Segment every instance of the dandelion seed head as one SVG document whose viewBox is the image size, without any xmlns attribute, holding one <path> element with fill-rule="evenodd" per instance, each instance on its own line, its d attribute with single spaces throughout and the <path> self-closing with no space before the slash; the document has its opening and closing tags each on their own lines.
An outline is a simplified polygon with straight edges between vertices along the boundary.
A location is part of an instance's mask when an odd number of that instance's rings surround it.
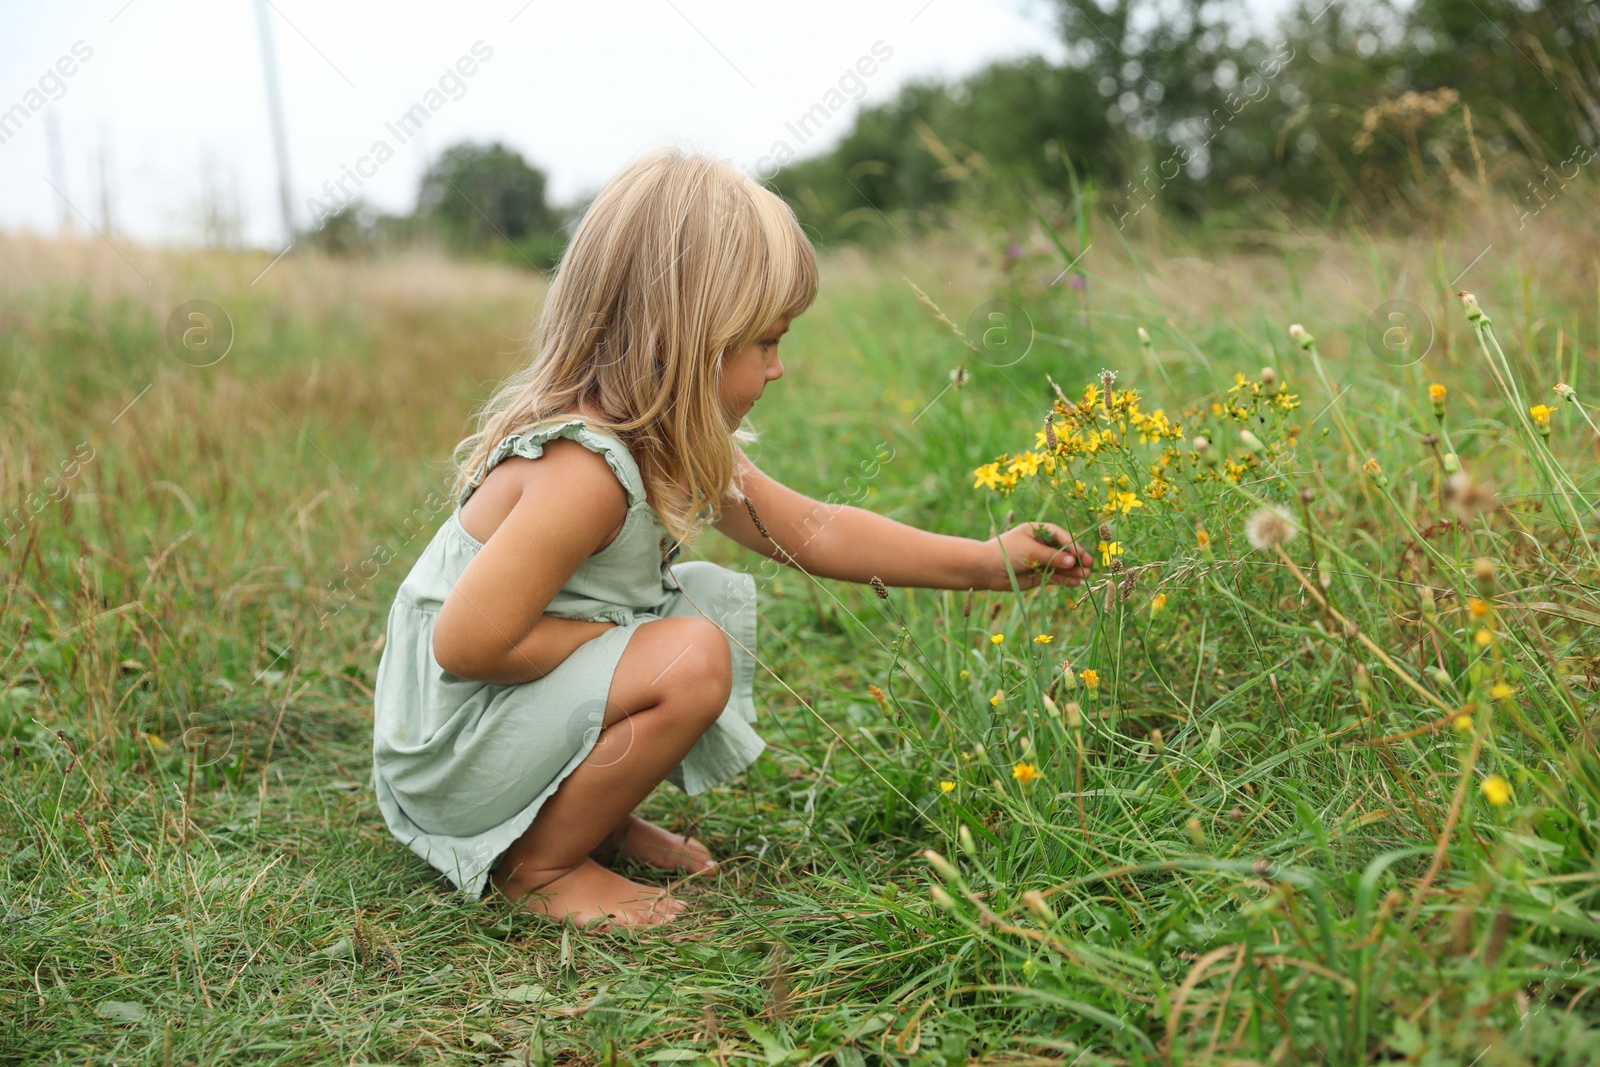
<svg viewBox="0 0 1600 1067">
<path fill-rule="evenodd" d="M 1467 471 L 1456 469 L 1447 480 L 1444 489 L 1444 499 L 1456 512 L 1459 517 L 1468 518 L 1498 509 L 1500 504 L 1497 496 L 1491 487 L 1477 480 Z"/>
<path fill-rule="evenodd" d="M 1297 529 L 1287 512 L 1275 506 L 1268 506 L 1257 509 L 1246 522 L 1246 539 L 1255 550 L 1265 550 L 1285 544 L 1295 536 Z"/>
</svg>

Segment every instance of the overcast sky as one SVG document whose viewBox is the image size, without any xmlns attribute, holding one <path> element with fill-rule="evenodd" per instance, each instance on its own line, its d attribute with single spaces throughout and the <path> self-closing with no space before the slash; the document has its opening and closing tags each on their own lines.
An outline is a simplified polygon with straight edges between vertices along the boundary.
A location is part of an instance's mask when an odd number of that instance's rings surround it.
<svg viewBox="0 0 1600 1067">
<path fill-rule="evenodd" d="M 962 76 L 998 58 L 1034 54 L 1061 59 L 1049 5 L 1040 0 L 813 0 L 783 7 L 742 0 L 604 0 L 584 5 L 541 0 L 454 0 L 424 4 L 368 0 L 262 0 L 277 53 L 296 224 L 313 223 L 308 196 L 330 202 L 329 181 L 389 212 L 411 210 L 425 160 L 459 140 L 501 140 L 547 173 L 551 200 L 562 204 L 591 193 L 632 156 L 663 143 L 685 143 L 729 159 L 748 172 L 773 169 L 770 157 L 781 141 L 795 155 L 810 155 L 844 135 L 859 107 L 887 99 L 913 76 Z M 65 213 L 81 234 L 103 225 L 102 186 L 109 190 L 110 232 L 148 241 L 196 240 L 205 192 L 240 209 L 247 243 L 278 249 L 284 242 L 255 0 L 0 0 L 0 229 L 54 232 Z M 819 103 L 827 120 L 819 128 L 794 125 Z M 51 165 L 52 124 L 60 146 L 60 181 Z M 398 121 L 406 112 L 426 116 L 419 133 Z"/>
</svg>

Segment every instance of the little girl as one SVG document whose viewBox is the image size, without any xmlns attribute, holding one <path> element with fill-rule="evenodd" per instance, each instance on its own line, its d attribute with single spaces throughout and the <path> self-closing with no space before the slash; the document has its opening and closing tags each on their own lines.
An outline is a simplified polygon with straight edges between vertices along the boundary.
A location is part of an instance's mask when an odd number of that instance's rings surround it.
<svg viewBox="0 0 1600 1067">
<path fill-rule="evenodd" d="M 814 299 L 818 279 L 812 250 L 787 205 L 728 163 L 665 149 L 639 159 L 608 183 L 584 214 L 553 278 L 536 327 L 529 364 L 500 386 L 457 451 L 456 507 L 397 590 L 375 684 L 374 782 L 379 808 L 393 833 L 472 897 L 490 887 L 535 913 L 601 931 L 663 923 L 686 906 L 664 889 L 632 882 L 601 864 L 618 855 L 664 871 L 713 872 L 716 864 L 706 846 L 640 819 L 632 811 L 664 778 L 694 796 L 742 772 L 766 747 L 754 730 L 755 579 L 706 561 L 675 562 L 706 524 L 757 553 L 824 578 L 945 589 L 1029 589 L 1044 579 L 1075 586 L 1087 575 L 1091 559 L 1059 525 L 1026 523 L 987 541 L 928 533 L 856 507 L 821 504 L 774 481 L 752 465 L 741 447 L 757 438 L 740 425 L 769 384 L 782 376 L 778 340 Z"/>
</svg>

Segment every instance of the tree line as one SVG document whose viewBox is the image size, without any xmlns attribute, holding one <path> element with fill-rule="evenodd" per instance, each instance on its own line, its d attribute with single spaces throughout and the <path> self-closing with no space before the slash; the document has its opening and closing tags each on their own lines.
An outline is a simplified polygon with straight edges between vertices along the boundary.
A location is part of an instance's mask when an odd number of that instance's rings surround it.
<svg viewBox="0 0 1600 1067">
<path fill-rule="evenodd" d="M 1124 227 L 1151 208 L 1164 217 L 1231 222 L 1283 212 L 1324 219 L 1354 212 L 1369 224 L 1402 222 L 1442 210 L 1461 183 L 1498 188 L 1526 219 L 1592 162 L 1600 132 L 1600 0 L 1299 0 L 1268 29 L 1254 28 L 1245 0 L 1047 0 L 1066 55 L 1059 64 L 1038 56 L 995 63 L 962 80 L 915 80 L 885 102 L 863 109 L 834 148 L 784 167 L 768 179 L 818 242 L 865 240 L 886 233 L 885 215 L 913 228 L 942 225 L 973 205 L 1026 217 L 1046 197 L 1087 192 Z M 307 237 L 335 251 L 425 240 L 546 270 L 558 260 L 566 228 L 583 206 L 553 207 L 545 197 L 546 174 L 503 145 L 460 144 L 443 153 L 425 175 L 411 216 L 378 216 L 353 203 Z"/>
<path fill-rule="evenodd" d="M 1436 207 L 1457 179 L 1499 186 L 1534 210 L 1593 156 L 1600 117 L 1600 4 L 1593 0 L 1301 0 L 1265 31 L 1255 30 L 1244 0 L 1050 0 L 1067 59 L 1058 65 L 1039 57 L 996 63 L 961 81 L 907 84 L 893 99 L 863 111 L 832 151 L 787 167 L 772 181 L 820 239 L 839 239 L 871 233 L 883 212 L 933 222 L 975 194 L 991 205 L 1008 192 L 1019 211 L 1036 192 L 1093 185 L 1104 207 L 1124 224 L 1154 204 L 1169 216 L 1189 218 L 1356 212 L 1371 222 L 1409 218 Z"/>
</svg>

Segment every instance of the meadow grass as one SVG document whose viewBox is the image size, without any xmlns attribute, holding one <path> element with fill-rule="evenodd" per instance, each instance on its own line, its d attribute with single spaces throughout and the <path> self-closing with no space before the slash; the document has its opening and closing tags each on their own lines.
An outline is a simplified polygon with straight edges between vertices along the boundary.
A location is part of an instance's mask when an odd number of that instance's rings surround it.
<svg viewBox="0 0 1600 1067">
<path fill-rule="evenodd" d="M 758 705 L 768 752 L 739 779 L 693 799 L 663 787 L 643 805 L 646 816 L 708 841 L 724 873 L 682 884 L 691 912 L 639 937 L 582 937 L 489 903 L 467 903 L 386 831 L 370 794 L 370 692 L 392 593 L 448 511 L 446 461 L 474 406 L 512 365 L 543 288 L 536 275 L 418 258 L 376 262 L 213 254 L 0 239 L 5 581 L 0 619 L 1 861 L 0 1060 L 22 1063 L 1116 1063 L 1592 1063 L 1597 1058 L 1595 685 L 1600 684 L 1596 550 L 1597 244 L 1576 191 L 1525 228 L 1487 199 L 1423 235 L 1202 230 L 1049 214 L 1030 238 L 973 224 L 958 232 L 824 255 L 822 295 L 784 344 L 786 373 L 753 415 L 761 467 L 814 498 L 855 503 L 923 528 L 983 538 L 1024 520 L 1059 522 L 1096 553 L 1092 585 L 1005 593 L 870 588 L 808 577 L 708 536 L 705 556 L 759 575 Z M 176 359 L 163 336 L 173 307 L 202 297 L 226 309 L 236 336 L 220 363 Z M 1472 321 L 1456 290 L 1469 288 L 1492 322 Z"/>
</svg>

